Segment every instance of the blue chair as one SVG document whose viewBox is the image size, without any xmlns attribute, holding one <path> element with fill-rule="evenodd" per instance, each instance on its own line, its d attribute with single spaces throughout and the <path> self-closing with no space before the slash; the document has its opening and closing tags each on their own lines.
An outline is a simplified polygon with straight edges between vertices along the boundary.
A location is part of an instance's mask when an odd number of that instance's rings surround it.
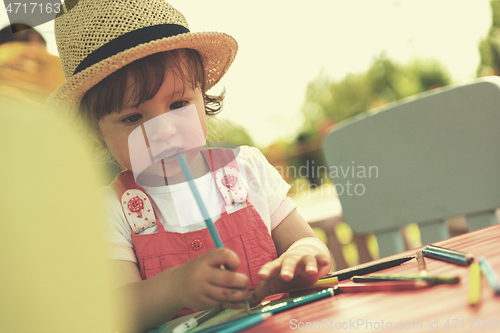
<svg viewBox="0 0 500 333">
<path fill-rule="evenodd" d="M 356 233 L 376 233 L 380 256 L 385 257 L 405 250 L 400 228 L 411 223 L 418 223 L 423 245 L 451 237 L 446 222 L 447 218 L 465 215 L 470 232 L 499 222 L 495 212 L 500 205 L 500 77 L 490 77 L 476 80 L 469 84 L 438 89 L 366 113 L 340 124 L 328 134 L 324 141 L 324 151 L 330 177 L 335 184 L 342 206 L 345 220 Z"/>
</svg>

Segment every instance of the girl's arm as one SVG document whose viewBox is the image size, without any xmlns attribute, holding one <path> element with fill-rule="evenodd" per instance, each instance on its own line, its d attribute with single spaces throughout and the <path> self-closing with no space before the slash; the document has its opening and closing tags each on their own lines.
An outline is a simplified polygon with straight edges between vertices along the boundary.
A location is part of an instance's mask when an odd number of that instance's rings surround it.
<svg viewBox="0 0 500 333">
<path fill-rule="evenodd" d="M 278 253 L 278 259 L 264 265 L 259 272 L 259 277 L 261 280 L 254 290 L 252 298 L 252 305 L 259 303 L 265 296 L 276 293 L 284 292 L 288 289 L 309 286 L 313 284 L 321 277 L 325 275 L 329 272 L 331 265 L 331 260 L 330 253 L 326 245 L 319 239 L 310 226 L 298 212 L 294 209 L 272 232 L 272 237 Z"/>
<path fill-rule="evenodd" d="M 118 305 L 116 317 L 117 331 L 121 333 L 132 332 L 145 332 L 152 328 L 161 326 L 175 315 L 184 307 L 192 307 L 200 310 L 221 306 L 225 308 L 240 309 L 245 308 L 244 300 L 249 297 L 248 284 L 249 280 L 244 274 L 236 273 L 240 263 L 238 256 L 229 249 L 215 249 L 184 264 L 164 271 L 147 280 L 142 280 L 136 264 L 132 262 L 112 260 L 113 279 L 116 287 L 115 297 Z M 221 265 L 227 266 L 229 270 L 220 269 Z"/>
</svg>

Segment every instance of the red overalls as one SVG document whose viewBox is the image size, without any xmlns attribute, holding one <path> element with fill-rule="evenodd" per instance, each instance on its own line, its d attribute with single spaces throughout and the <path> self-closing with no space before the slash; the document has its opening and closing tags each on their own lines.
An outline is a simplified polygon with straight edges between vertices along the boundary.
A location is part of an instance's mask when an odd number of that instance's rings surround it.
<svg viewBox="0 0 500 333">
<path fill-rule="evenodd" d="M 238 271 L 248 276 L 250 281 L 249 289 L 253 289 L 259 281 L 257 273 L 264 264 L 277 258 L 275 246 L 267 228 L 262 219 L 253 206 L 247 201 L 247 206 L 230 214 L 227 213 L 223 203 L 221 217 L 214 224 L 225 247 L 231 249 L 239 256 L 241 264 Z M 155 211 L 156 222 L 158 229 L 158 233 L 141 235 L 130 232 L 142 279 L 148 279 L 166 269 L 183 264 L 194 258 L 216 248 L 206 228 L 185 233 L 167 232 L 159 221 Z M 214 148 L 209 150 L 201 150 L 215 179 L 216 171 L 223 167 L 238 169 L 233 151 L 229 149 Z M 116 178 L 111 185 L 123 204 L 132 198 L 126 196 L 126 191 L 132 189 L 144 191 L 141 187 L 136 184 L 131 171 L 123 171 Z M 124 214 L 142 213 L 132 206 L 131 211 L 127 211 L 131 205 L 123 205 Z M 198 310 L 185 307 L 176 317 L 188 314 Z M 230 189 L 232 182 L 228 182 L 226 186 Z"/>
</svg>

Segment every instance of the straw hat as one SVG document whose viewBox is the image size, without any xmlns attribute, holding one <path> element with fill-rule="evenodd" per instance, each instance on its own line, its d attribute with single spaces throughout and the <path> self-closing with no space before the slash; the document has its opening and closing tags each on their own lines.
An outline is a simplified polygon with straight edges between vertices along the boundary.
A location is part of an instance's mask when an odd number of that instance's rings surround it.
<svg viewBox="0 0 500 333">
<path fill-rule="evenodd" d="M 45 108 L 61 110 L 67 113 L 75 113 L 78 109 L 82 98 L 88 90 L 104 78 L 129 63 L 154 53 L 183 48 L 194 49 L 200 53 L 206 74 L 206 89 L 213 87 L 227 71 L 234 59 L 238 48 L 236 41 L 230 36 L 224 33 L 210 32 L 191 33 L 183 15 L 163 0 L 108 0 L 104 1 L 86 0 L 65 0 L 65 6 L 71 10 L 55 19 L 55 35 L 59 54 L 64 73 L 67 81 L 51 94 L 46 103 Z"/>
</svg>

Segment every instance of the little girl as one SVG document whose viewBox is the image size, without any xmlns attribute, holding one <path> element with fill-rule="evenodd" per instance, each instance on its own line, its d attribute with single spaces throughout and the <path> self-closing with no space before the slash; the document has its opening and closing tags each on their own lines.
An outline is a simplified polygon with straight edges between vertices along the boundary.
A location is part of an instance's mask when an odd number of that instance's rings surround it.
<svg viewBox="0 0 500 333">
<path fill-rule="evenodd" d="M 80 0 L 74 3 L 65 2 L 66 11 L 56 19 L 55 31 L 60 57 L 67 80 L 47 101 L 46 108 L 62 110 L 82 120 L 96 142 L 109 152 L 124 170 L 104 192 L 109 226 L 110 259 L 116 275 L 114 283 L 123 303 L 123 318 L 131 318 L 118 332 L 142 332 L 161 325 L 169 319 L 195 311 L 219 306 L 235 309 L 244 308 L 247 300 L 253 305 L 258 304 L 266 295 L 313 284 L 330 270 L 330 252 L 296 210 L 296 206 L 286 194 L 290 187 L 257 149 L 244 146 L 233 149 L 204 147 L 208 131 L 207 119 L 220 111 L 223 97 L 205 94 L 225 74 L 235 57 L 237 45 L 232 37 L 221 33 L 191 33 L 183 16 L 163 0 L 127 1 L 123 0 L 105 1 Z M 188 162 L 204 201 L 224 244 L 224 250 L 215 248 L 175 158 L 182 153 Z"/>
</svg>

